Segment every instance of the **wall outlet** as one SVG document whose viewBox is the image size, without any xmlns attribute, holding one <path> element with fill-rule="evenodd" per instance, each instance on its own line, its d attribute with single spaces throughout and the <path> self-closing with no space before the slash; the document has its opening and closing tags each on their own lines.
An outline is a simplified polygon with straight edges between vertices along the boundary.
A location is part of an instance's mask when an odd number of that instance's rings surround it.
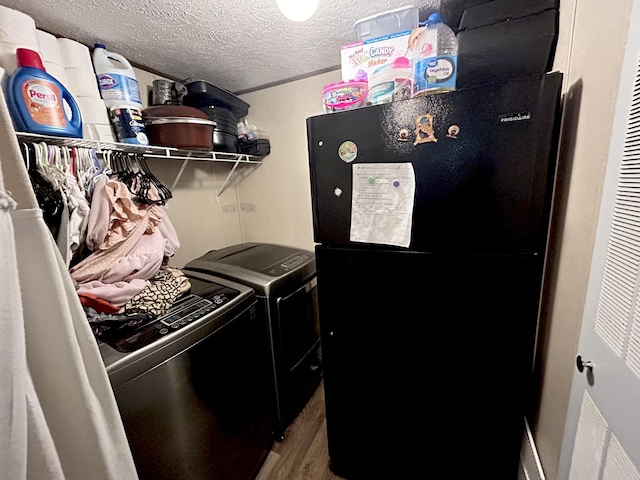
<svg viewBox="0 0 640 480">
<path fill-rule="evenodd" d="M 222 206 L 222 212 L 225 214 L 229 213 L 233 213 L 237 211 L 237 208 L 235 204 L 228 204 Z"/>
<path fill-rule="evenodd" d="M 256 205 L 252 203 L 241 203 L 240 207 L 242 212 L 256 212 Z"/>
</svg>

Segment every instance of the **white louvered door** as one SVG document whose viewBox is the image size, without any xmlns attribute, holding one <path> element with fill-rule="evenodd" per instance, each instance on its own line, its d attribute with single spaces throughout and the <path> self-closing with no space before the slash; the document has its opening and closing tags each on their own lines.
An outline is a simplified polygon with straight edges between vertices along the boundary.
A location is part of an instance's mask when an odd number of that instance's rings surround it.
<svg viewBox="0 0 640 480">
<path fill-rule="evenodd" d="M 557 480 L 640 480 L 640 0 L 635 0 L 617 105 L 588 292 L 583 315 L 582 327 L 561 458 Z"/>
</svg>

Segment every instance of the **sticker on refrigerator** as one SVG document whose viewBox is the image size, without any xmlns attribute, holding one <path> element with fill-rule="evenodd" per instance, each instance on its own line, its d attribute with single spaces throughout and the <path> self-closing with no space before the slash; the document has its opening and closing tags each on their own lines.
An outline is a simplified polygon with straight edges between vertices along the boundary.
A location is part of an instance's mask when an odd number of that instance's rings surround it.
<svg viewBox="0 0 640 480">
<path fill-rule="evenodd" d="M 340 146 L 338 150 L 339 157 L 346 163 L 350 163 L 354 161 L 357 157 L 357 146 L 354 142 L 350 141 L 344 141 Z"/>
<path fill-rule="evenodd" d="M 357 164 L 352 166 L 353 189 L 352 200 L 352 210 L 350 232 L 350 240 L 354 242 L 360 242 L 408 247 L 411 239 L 412 221 L 415 192 L 415 175 L 412 163 L 393 163 Z"/>
<path fill-rule="evenodd" d="M 438 142 L 437 138 L 435 137 L 433 121 L 434 117 L 430 114 L 426 114 L 418 117 L 415 121 L 416 128 L 415 129 L 415 137 L 414 146 L 420 144 L 425 143 Z"/>
</svg>

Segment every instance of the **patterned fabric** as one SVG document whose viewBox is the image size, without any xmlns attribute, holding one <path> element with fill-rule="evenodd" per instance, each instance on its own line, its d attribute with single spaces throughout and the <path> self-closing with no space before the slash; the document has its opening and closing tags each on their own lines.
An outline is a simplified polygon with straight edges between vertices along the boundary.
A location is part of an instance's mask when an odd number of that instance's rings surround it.
<svg viewBox="0 0 640 480">
<path fill-rule="evenodd" d="M 184 283 L 189 280 L 183 274 L 176 276 L 175 269 L 162 268 L 154 277 L 149 280 L 149 285 L 138 294 L 133 297 L 119 312 L 128 315 L 133 315 L 145 313 L 157 316 L 161 316 L 172 306 L 174 301 L 184 292 Z"/>
</svg>

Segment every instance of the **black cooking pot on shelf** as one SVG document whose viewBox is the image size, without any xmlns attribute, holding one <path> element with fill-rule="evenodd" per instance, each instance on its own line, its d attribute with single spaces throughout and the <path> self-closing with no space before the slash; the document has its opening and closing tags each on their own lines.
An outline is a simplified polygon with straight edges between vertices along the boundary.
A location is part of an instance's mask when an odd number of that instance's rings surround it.
<svg viewBox="0 0 640 480">
<path fill-rule="evenodd" d="M 213 105 L 207 105 L 198 109 L 206 115 L 208 119 L 214 122 L 213 142 L 215 150 L 234 153 L 238 152 L 238 137 L 237 118 L 233 112 L 227 108 Z"/>
<path fill-rule="evenodd" d="M 214 129 L 213 136 L 213 140 L 214 150 L 222 152 L 231 153 L 239 153 L 238 146 L 238 139 L 237 135 L 235 135 L 215 130 Z"/>
<path fill-rule="evenodd" d="M 235 115 L 229 110 L 222 107 L 208 106 L 206 107 L 200 107 L 199 110 L 204 113 L 211 120 L 216 122 L 217 130 L 220 130 L 230 134 L 237 135 L 237 127 L 238 121 Z"/>
</svg>

